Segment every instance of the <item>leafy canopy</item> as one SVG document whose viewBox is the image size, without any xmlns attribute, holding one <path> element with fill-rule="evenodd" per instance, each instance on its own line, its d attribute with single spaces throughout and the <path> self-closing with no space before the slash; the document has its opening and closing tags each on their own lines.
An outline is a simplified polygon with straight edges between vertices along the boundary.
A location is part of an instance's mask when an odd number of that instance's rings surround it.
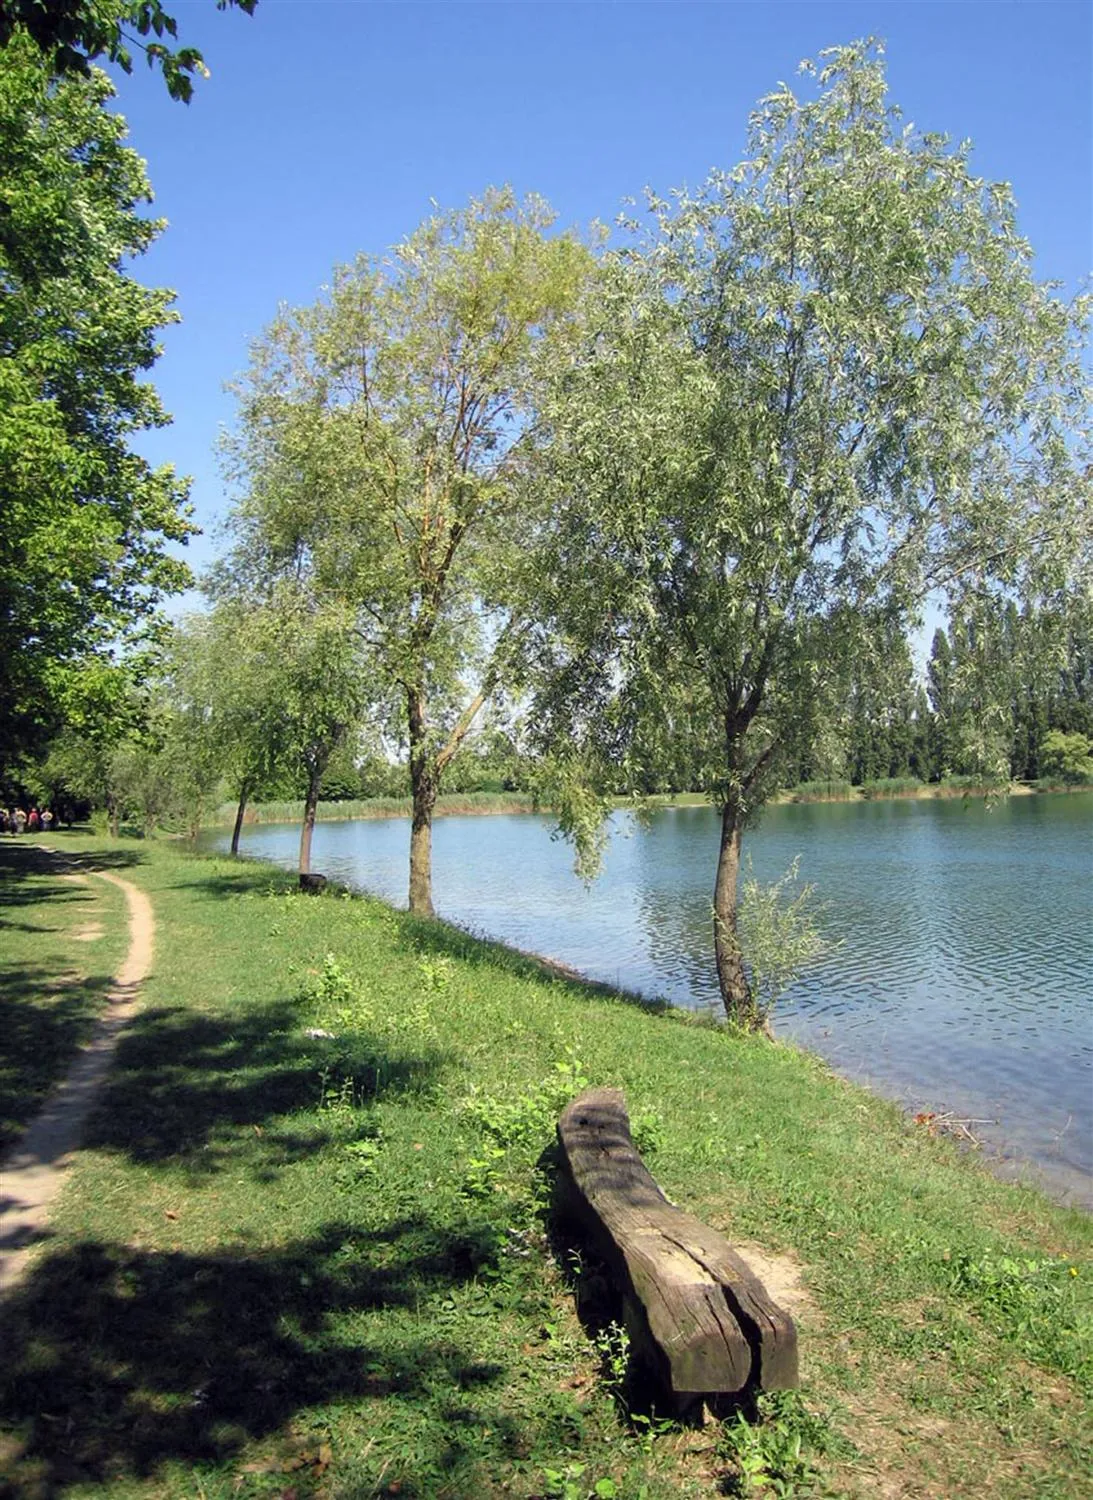
<svg viewBox="0 0 1093 1500">
<path fill-rule="evenodd" d="M 144 287 L 125 272 L 126 262 L 146 249 L 162 226 L 139 211 L 150 195 L 141 159 L 124 144 L 125 122 L 105 108 L 114 91 L 103 74 L 56 81 L 30 42 L 17 36 L 0 56 L 0 325 L 0 655 L 0 697 L 6 704 L 0 758 L 32 745 L 52 729 L 122 641 L 137 638 L 153 619 L 156 599 L 187 585 L 188 569 L 165 549 L 192 533 L 184 485 L 169 468 L 152 469 L 131 447 L 134 434 L 169 421 L 152 386 L 143 378 L 158 356 L 157 331 L 174 320 L 171 292 Z"/>
<path fill-rule="evenodd" d="M 192 95 L 194 73 L 208 77 L 201 52 L 189 45 L 172 50 L 166 39 L 177 39 L 177 22 L 157 0 L 0 0 L 0 48 L 6 47 L 14 38 L 27 37 L 36 45 L 50 70 L 58 75 L 90 76 L 92 60 L 105 57 L 128 73 L 132 72 L 132 46 L 144 52 L 149 67 L 160 67 L 170 97 L 188 103 Z M 252 15 L 258 0 L 215 0 L 218 11 L 235 7 Z"/>
<path fill-rule="evenodd" d="M 364 257 L 336 271 L 329 292 L 314 306 L 281 313 L 254 350 L 249 377 L 239 391 L 241 422 L 229 452 L 230 471 L 244 491 L 235 513 L 238 545 L 232 566 L 244 575 L 309 573 L 318 595 L 351 605 L 383 680 L 402 697 L 416 694 L 431 715 L 426 732 L 438 754 L 461 725 L 469 677 L 488 678 L 512 647 L 513 588 L 533 522 L 521 478 L 531 446 L 537 345 L 565 316 L 588 262 L 587 250 L 570 237 L 546 237 L 553 216 L 537 199 L 520 205 L 509 190 L 497 190 L 457 212 L 434 216 L 382 263 Z"/>
<path fill-rule="evenodd" d="M 782 84 L 752 116 L 749 159 L 691 192 L 650 199 L 648 228 L 632 222 L 632 244 L 607 259 L 589 314 L 593 329 L 581 354 L 557 375 L 548 413 L 555 440 L 543 478 L 557 497 L 556 528 L 544 596 L 558 644 L 541 700 L 545 740 L 576 738 L 580 755 L 626 786 L 686 740 L 696 782 L 746 818 L 776 785 L 786 753 L 816 732 L 854 657 L 915 614 L 931 588 L 958 600 L 1043 597 L 1088 583 L 1090 500 L 1088 409 L 1080 362 L 1089 302 L 1068 306 L 1035 279 L 1008 188 L 973 175 L 969 146 L 915 130 L 889 102 L 879 48 L 862 42 L 801 66 L 819 84 L 802 98 Z"/>
</svg>

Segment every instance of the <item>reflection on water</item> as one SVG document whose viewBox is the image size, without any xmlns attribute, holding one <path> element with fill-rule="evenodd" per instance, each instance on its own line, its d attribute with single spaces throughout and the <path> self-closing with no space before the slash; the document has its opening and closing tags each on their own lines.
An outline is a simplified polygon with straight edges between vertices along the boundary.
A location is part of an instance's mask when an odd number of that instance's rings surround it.
<svg viewBox="0 0 1093 1500">
<path fill-rule="evenodd" d="M 999 1121 L 993 1139 L 1057 1174 L 1085 1173 L 1084 1198 L 1093 1183 L 1093 953 L 1090 890 L 1093 796 L 1011 798 L 988 809 L 980 800 L 793 805 L 770 809 L 745 844 L 756 875 L 766 881 L 781 875 L 795 855 L 824 905 L 823 928 L 840 946 L 780 1002 L 777 1029 L 812 1046 L 838 1067 L 916 1108 L 949 1108 L 961 1115 Z M 551 838 L 549 820 L 528 815 L 439 819 L 434 830 L 435 901 L 440 914 L 475 930 L 557 958 L 597 978 L 691 1007 L 716 1004 L 710 907 L 717 843 L 717 816 L 707 807 L 659 811 L 645 828 L 627 814 L 616 815 L 602 878 L 587 890 L 574 876 L 568 848 Z M 317 825 L 313 859 L 327 874 L 404 903 L 409 829 L 403 819 Z M 245 852 L 292 865 L 298 832 L 282 825 L 246 829 Z M 227 835 L 205 835 L 205 846 L 227 847 Z"/>
</svg>

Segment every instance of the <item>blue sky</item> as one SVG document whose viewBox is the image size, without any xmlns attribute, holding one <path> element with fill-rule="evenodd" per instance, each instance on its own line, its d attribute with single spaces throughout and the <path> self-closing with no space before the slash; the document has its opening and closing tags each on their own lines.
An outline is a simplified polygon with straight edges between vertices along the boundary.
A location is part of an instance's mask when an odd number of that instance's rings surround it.
<svg viewBox="0 0 1093 1500">
<path fill-rule="evenodd" d="M 154 377 L 175 424 L 141 444 L 148 456 L 194 476 L 192 498 L 206 534 L 190 545 L 190 560 L 200 568 L 216 554 L 215 523 L 227 508 L 214 450 L 219 428 L 233 420 L 233 400 L 222 387 L 246 365 L 248 345 L 284 302 L 312 302 L 335 264 L 363 251 L 379 255 L 430 213 L 430 198 L 449 208 L 495 183 L 544 194 L 566 225 L 613 219 L 626 196 L 700 181 L 712 166 L 731 167 L 744 153 L 747 115 L 759 98 L 821 48 L 873 33 L 886 42 L 891 97 L 918 126 L 973 140 L 975 171 L 1014 184 L 1021 230 L 1034 246 L 1038 273 L 1074 291 L 1090 271 L 1093 222 L 1093 8 L 1087 3 L 655 3 L 368 3 L 358 0 L 261 0 L 254 17 L 216 13 L 211 0 L 175 0 L 180 39 L 203 50 L 213 76 L 198 83 L 189 108 L 170 102 L 159 78 L 140 66 L 119 81 L 118 107 L 129 119 L 131 144 L 146 158 L 157 204 L 170 227 L 134 271 L 141 279 L 176 289 L 183 323 L 167 332 Z"/>
</svg>

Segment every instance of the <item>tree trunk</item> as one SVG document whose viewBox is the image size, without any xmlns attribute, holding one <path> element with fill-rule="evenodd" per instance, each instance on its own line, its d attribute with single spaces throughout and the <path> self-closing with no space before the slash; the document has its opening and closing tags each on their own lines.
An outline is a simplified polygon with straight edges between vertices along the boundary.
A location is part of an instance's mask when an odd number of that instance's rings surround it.
<svg viewBox="0 0 1093 1500">
<path fill-rule="evenodd" d="M 108 824 L 109 836 L 113 839 L 119 838 L 120 824 L 120 805 L 117 799 L 111 796 L 107 800 Z"/>
<path fill-rule="evenodd" d="M 425 695 L 422 689 L 408 690 L 408 720 L 410 751 L 410 770 L 413 808 L 410 849 L 409 908 L 412 913 L 429 916 L 434 915 L 431 891 L 431 827 L 437 792 L 437 776 L 435 766 L 430 759 L 427 744 Z"/>
<path fill-rule="evenodd" d="M 737 900 L 743 824 L 739 803 L 730 798 L 723 807 L 720 845 L 714 896 L 714 931 L 715 953 L 721 995 L 728 1019 L 749 1028 L 757 1027 L 758 1021 L 737 935 Z"/>
<path fill-rule="evenodd" d="M 245 779 L 241 786 L 237 812 L 234 825 L 230 852 L 233 857 L 237 857 L 239 852 L 240 835 L 249 794 L 249 785 Z"/>
<path fill-rule="evenodd" d="M 305 803 L 299 855 L 299 874 L 302 876 L 310 873 L 310 861 L 312 838 L 322 776 L 326 761 L 321 765 L 313 765 L 309 771 L 309 780 Z"/>
</svg>

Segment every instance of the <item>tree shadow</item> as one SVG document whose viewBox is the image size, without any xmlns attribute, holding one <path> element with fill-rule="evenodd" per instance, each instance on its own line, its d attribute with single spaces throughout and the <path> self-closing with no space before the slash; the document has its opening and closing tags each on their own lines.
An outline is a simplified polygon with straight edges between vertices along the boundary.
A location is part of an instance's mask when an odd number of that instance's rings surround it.
<svg viewBox="0 0 1093 1500">
<path fill-rule="evenodd" d="M 315 1236 L 265 1251 L 155 1252 L 90 1242 L 48 1255 L 4 1306 L 6 1358 L 0 1380 L 0 1413 L 16 1440 L 8 1446 L 6 1493 L 31 1499 L 63 1488 L 149 1475 L 166 1462 L 228 1462 L 248 1442 L 278 1432 L 296 1412 L 331 1402 L 394 1394 L 411 1402 L 496 1385 L 506 1373 L 501 1365 L 476 1362 L 455 1342 L 408 1338 L 405 1318 L 388 1325 L 359 1316 L 372 1310 L 413 1308 L 423 1296 L 469 1282 L 495 1263 L 496 1235 L 475 1221 L 445 1226 L 412 1216 L 392 1221 L 376 1234 L 333 1222 Z"/>
<path fill-rule="evenodd" d="M 79 907 L 95 903 L 98 894 L 81 883 L 57 878 L 70 867 L 29 842 L 0 842 L 0 932 L 10 933 L 18 955 L 0 963 L 0 1151 L 8 1146 L 36 1113 L 52 1086 L 60 1080 L 80 1046 L 90 1037 L 110 986 L 109 976 L 84 977 L 75 969 L 71 952 L 66 952 L 48 915 L 39 921 L 21 919 L 28 908 L 51 908 L 60 919 L 58 926 L 67 930 L 79 921 Z M 26 939 L 15 940 L 15 934 L 26 934 Z M 29 941 L 39 935 L 40 945 Z"/>
<path fill-rule="evenodd" d="M 230 1164 L 243 1166 L 261 1181 L 273 1180 L 280 1168 L 350 1133 L 358 1136 L 369 1127 L 360 1110 L 381 1098 L 428 1093 L 445 1056 L 438 1050 L 393 1052 L 369 1032 L 356 1031 L 333 1038 L 307 1035 L 299 1002 L 284 998 L 252 1006 L 234 1016 L 204 1016 L 180 1009 L 158 1008 L 138 1014 L 119 1045 L 110 1076 L 88 1125 L 84 1143 L 90 1147 L 118 1152 L 139 1163 L 171 1162 L 196 1178 L 204 1178 Z M 324 1125 L 323 1102 L 341 1095 L 354 1107 L 348 1124 L 333 1117 Z M 320 1111 L 315 1124 L 278 1127 L 278 1122 L 306 1110 Z"/>
<path fill-rule="evenodd" d="M 184 845 L 187 855 L 187 878 L 172 880 L 172 889 L 197 891 L 212 898 L 230 898 L 248 894 L 293 895 L 305 897 L 299 888 L 297 874 L 274 864 L 242 855 L 234 857 L 223 851 L 200 851 L 190 842 Z M 341 893 L 342 887 L 332 885 L 329 889 L 332 895 Z"/>
<path fill-rule="evenodd" d="M 58 880 L 57 876 L 68 871 L 70 864 L 32 845 L 0 840 L 0 926 L 18 926 L 23 930 L 38 930 L 10 921 L 6 915 L 6 910 L 54 901 L 67 902 L 92 899 L 91 895 L 72 882 Z"/>
<path fill-rule="evenodd" d="M 6 1148 L 33 1117 L 51 1088 L 62 1078 L 80 1046 L 91 1036 L 112 982 L 106 975 L 91 979 L 73 979 L 56 966 L 34 965 L 0 965 L 0 1152 Z"/>
<path fill-rule="evenodd" d="M 449 956 L 469 965 L 497 969 L 516 976 L 562 987 L 572 996 L 635 1006 L 649 1015 L 676 1014 L 678 1009 L 661 998 L 653 998 L 604 982 L 587 978 L 562 963 L 513 948 L 500 941 L 473 933 L 441 919 L 414 916 L 400 912 L 401 922 L 400 934 L 403 945 L 416 954 L 433 953 Z"/>
<path fill-rule="evenodd" d="M 128 869 L 146 863 L 146 857 L 141 850 L 129 847 L 113 846 L 91 850 L 80 848 L 73 849 L 53 848 L 42 853 L 42 858 L 47 861 L 47 869 L 55 872 L 59 867 L 68 872 L 87 873 Z"/>
</svg>

